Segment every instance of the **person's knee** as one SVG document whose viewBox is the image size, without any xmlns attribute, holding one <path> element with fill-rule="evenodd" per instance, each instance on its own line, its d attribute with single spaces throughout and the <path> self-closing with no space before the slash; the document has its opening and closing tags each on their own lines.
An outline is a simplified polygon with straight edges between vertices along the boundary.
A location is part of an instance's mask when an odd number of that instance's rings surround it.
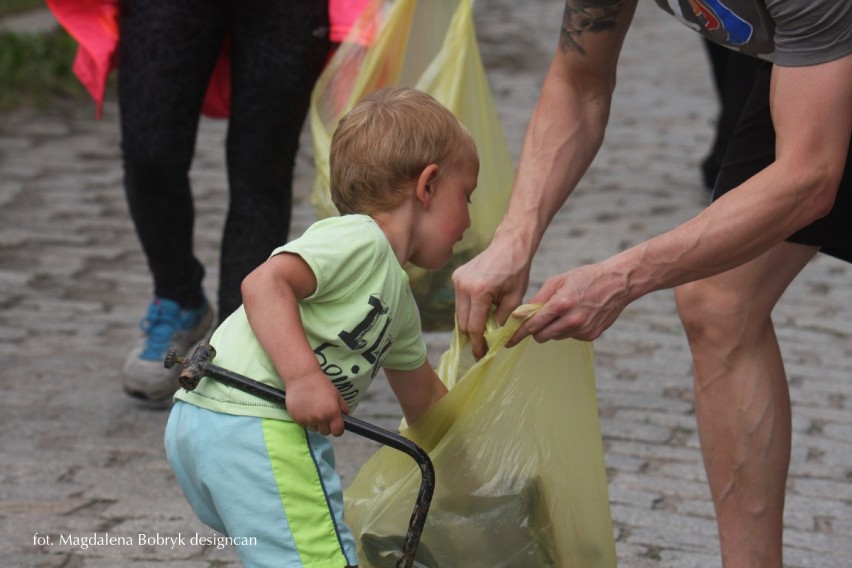
<svg viewBox="0 0 852 568">
<path fill-rule="evenodd" d="M 731 350 L 741 343 L 748 329 L 750 308 L 748 304 L 737 291 L 722 289 L 702 280 L 678 287 L 674 292 L 679 315 L 692 350 L 710 348 Z"/>
<path fill-rule="evenodd" d="M 137 136 L 126 136 L 121 142 L 122 158 L 125 174 L 128 180 L 149 186 L 183 184 L 187 184 L 189 171 L 192 163 L 192 155 L 193 141 L 183 142 L 177 142 L 177 136 L 172 140 L 164 139 L 162 135 L 154 136 Z"/>
</svg>

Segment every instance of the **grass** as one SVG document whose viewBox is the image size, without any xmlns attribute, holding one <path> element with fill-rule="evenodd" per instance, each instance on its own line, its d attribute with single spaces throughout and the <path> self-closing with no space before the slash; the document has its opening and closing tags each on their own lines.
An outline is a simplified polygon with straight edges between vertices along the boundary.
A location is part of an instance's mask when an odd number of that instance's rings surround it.
<svg viewBox="0 0 852 568">
<path fill-rule="evenodd" d="M 35 9 L 42 8 L 45 6 L 44 0 L 0 0 L 0 17 L 8 16 Z"/>
<path fill-rule="evenodd" d="M 6 112 L 22 107 L 44 108 L 60 100 L 83 99 L 87 94 L 71 69 L 76 49 L 76 43 L 64 30 L 58 29 L 51 32 L 38 34 L 0 33 L 0 112 Z M 7 0 L 1 7 L 11 3 Z"/>
<path fill-rule="evenodd" d="M 27 34 L 7 32 L 0 32 L 0 112 L 6 112 L 23 107 L 46 108 L 59 101 L 86 98 L 86 92 L 71 70 L 76 49 L 76 43 L 64 30 L 58 29 L 49 33 Z M 46 8 L 44 0 L 0 0 L 0 19 L 33 10 Z"/>
</svg>

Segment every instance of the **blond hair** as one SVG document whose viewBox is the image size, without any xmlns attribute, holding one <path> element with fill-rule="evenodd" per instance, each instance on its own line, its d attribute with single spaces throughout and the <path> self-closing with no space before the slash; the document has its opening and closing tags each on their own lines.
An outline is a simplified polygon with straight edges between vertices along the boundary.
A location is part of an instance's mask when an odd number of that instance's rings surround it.
<svg viewBox="0 0 852 568">
<path fill-rule="evenodd" d="M 330 157 L 330 187 L 332 200 L 341 214 L 361 213 L 368 214 L 395 208 L 409 198 L 412 185 L 429 164 L 438 164 L 444 172 L 458 159 L 469 159 L 477 157 L 475 143 L 469 132 L 447 108 L 425 92 L 405 87 L 387 87 L 369 94 L 341 119 L 332 138 Z"/>
</svg>

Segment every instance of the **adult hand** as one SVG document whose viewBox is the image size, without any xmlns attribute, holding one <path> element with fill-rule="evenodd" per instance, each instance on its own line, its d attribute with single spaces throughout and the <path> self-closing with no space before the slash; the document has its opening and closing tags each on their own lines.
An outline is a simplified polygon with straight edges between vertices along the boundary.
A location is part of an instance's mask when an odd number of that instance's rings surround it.
<svg viewBox="0 0 852 568">
<path fill-rule="evenodd" d="M 537 342 L 543 342 L 553 339 L 573 338 L 588 341 L 598 338 L 616 319 L 629 302 L 626 279 L 621 273 L 608 270 L 602 263 L 583 266 L 548 279 L 538 293 L 529 300 L 530 304 L 541 303 L 542 307 L 535 315 L 527 319 L 507 343 L 507 347 L 512 347 L 531 334 Z"/>
<path fill-rule="evenodd" d="M 341 394 L 321 371 L 317 371 L 287 382 L 286 405 L 288 413 L 294 421 L 309 431 L 315 431 L 323 435 L 341 436 L 344 430 L 343 414 L 349 414 L 349 409 Z"/>
<path fill-rule="evenodd" d="M 466 264 L 458 268 L 453 274 L 453 281 L 455 288 L 456 312 L 459 329 L 470 337 L 473 354 L 477 359 L 483 357 L 487 351 L 487 346 L 484 336 L 485 327 L 492 305 L 496 305 L 495 318 L 500 324 L 504 323 L 514 309 L 521 303 L 529 281 L 530 259 L 509 241 L 502 245 L 495 240 L 486 250 Z"/>
</svg>

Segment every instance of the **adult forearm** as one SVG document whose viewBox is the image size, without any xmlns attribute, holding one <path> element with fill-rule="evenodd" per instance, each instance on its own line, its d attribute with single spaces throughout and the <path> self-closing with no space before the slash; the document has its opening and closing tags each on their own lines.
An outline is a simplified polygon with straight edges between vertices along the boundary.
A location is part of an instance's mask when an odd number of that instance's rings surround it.
<svg viewBox="0 0 852 568">
<path fill-rule="evenodd" d="M 608 117 L 611 94 L 611 84 L 593 91 L 585 85 L 583 90 L 554 63 L 543 85 L 541 96 L 532 116 L 523 144 L 515 182 L 507 211 L 495 235 L 495 241 L 509 242 L 520 248 L 529 260 L 533 256 L 548 225 L 581 179 L 601 146 Z"/>
<path fill-rule="evenodd" d="M 751 260 L 805 226 L 828 213 L 834 201 L 845 165 L 852 122 L 852 107 L 848 104 L 852 93 L 852 55 L 828 63 L 807 67 L 774 67 L 770 101 L 776 136 L 776 161 L 768 167 L 722 197 L 696 217 L 673 230 L 638 246 L 612 259 L 619 269 L 631 273 L 628 295 L 632 300 L 654 289 L 667 288 L 720 273 Z"/>
<path fill-rule="evenodd" d="M 820 181 L 815 177 L 803 176 L 790 181 L 781 164 L 776 163 L 725 195 L 695 217 L 670 231 L 625 251 L 605 261 L 617 273 L 622 274 L 627 300 L 632 301 L 652 291 L 676 286 L 724 272 L 755 258 L 820 216 L 824 213 L 811 197 Z"/>
</svg>

